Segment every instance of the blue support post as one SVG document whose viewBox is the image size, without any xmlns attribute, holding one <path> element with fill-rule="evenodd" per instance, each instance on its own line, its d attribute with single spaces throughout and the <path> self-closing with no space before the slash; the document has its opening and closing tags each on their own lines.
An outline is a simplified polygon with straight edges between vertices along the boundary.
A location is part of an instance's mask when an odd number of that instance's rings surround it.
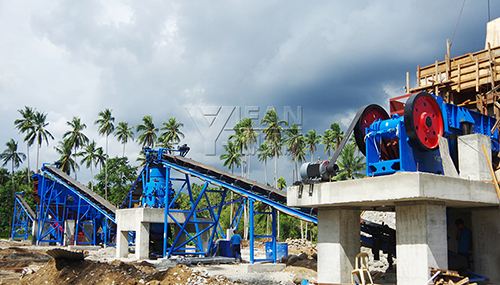
<svg viewBox="0 0 500 285">
<path fill-rule="evenodd" d="M 277 212 L 275 208 L 272 208 L 272 226 L 273 244 L 273 262 L 276 263 L 276 252 L 277 248 L 276 244 L 277 230 Z"/>
<path fill-rule="evenodd" d="M 250 239 L 249 243 L 250 249 L 250 263 L 253 264 L 254 262 L 254 201 L 253 199 L 249 199 L 249 223 L 250 231 L 249 235 Z"/>
<path fill-rule="evenodd" d="M 167 255 L 167 248 L 168 242 L 167 244 L 168 234 L 168 220 L 170 204 L 169 200 L 170 194 L 170 188 L 169 184 L 170 178 L 170 167 L 167 167 L 165 174 L 166 176 L 166 185 L 167 183 L 166 192 L 164 198 L 165 211 L 164 214 L 164 225 L 163 246 L 163 255 L 164 259 Z"/>
</svg>

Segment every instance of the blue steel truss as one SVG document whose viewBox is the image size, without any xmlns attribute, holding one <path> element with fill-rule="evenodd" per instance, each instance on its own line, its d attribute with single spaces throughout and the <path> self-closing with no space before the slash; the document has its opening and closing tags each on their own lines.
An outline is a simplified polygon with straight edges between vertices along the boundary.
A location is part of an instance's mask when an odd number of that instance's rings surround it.
<svg viewBox="0 0 500 285">
<path fill-rule="evenodd" d="M 11 233 L 11 239 L 21 239 L 26 240 L 31 235 L 33 223 L 36 218 L 34 212 L 24 200 L 24 192 L 17 192 L 15 196 L 15 200 L 13 220 L 12 224 Z"/>
<path fill-rule="evenodd" d="M 251 262 L 258 261 L 264 261 L 254 259 L 253 243 L 255 238 L 270 237 L 273 241 L 273 248 L 276 249 L 276 210 L 317 225 L 317 218 L 305 213 L 301 210 L 288 207 L 282 203 L 286 200 L 286 196 L 269 187 L 224 172 L 180 156 L 173 156 L 170 150 L 161 149 L 157 150 L 147 149 L 146 154 L 146 162 L 145 171 L 141 172 L 142 178 L 138 180 L 143 188 L 142 206 L 153 207 L 167 205 L 165 212 L 165 220 L 172 220 L 180 229 L 179 233 L 173 237 L 172 245 L 167 245 L 167 239 L 163 239 L 163 256 L 168 258 L 175 254 L 192 254 L 207 255 L 214 241 L 225 237 L 220 224 L 220 216 L 223 206 L 235 203 L 239 206 L 229 228 L 237 228 L 246 203 L 249 203 L 249 215 Z M 272 235 L 254 235 L 254 216 L 259 214 L 267 214 L 272 215 L 273 227 Z M 190 203 L 190 210 L 185 210 L 176 209 L 175 202 L 181 192 L 189 195 Z M 204 183 L 201 191 L 195 195 L 192 190 L 188 177 L 196 177 Z M 260 202 L 273 208 L 271 212 L 254 212 L 254 202 Z M 220 193 L 221 201 L 216 205 L 211 205 L 207 195 L 210 191 Z M 243 198 L 234 201 L 226 202 L 228 190 L 234 192 Z M 210 235 L 208 245 L 204 247 L 201 241 L 201 236 L 204 232 Z M 184 224 L 174 218 L 174 213 L 181 213 L 185 214 Z M 168 225 L 164 223 L 164 238 L 169 236 Z M 196 230 L 194 234 L 189 233 L 186 229 L 192 224 Z M 203 199 L 208 205 L 202 208 L 198 207 Z M 276 261 L 275 249 L 273 252 L 273 258 L 266 261 Z M 195 243 L 194 247 L 185 247 L 190 242 Z M 217 187 L 221 190 L 212 190 L 209 186 Z M 185 240 L 181 241 L 182 235 L 186 236 Z M 180 183 L 180 187 L 175 187 L 176 183 Z M 311 209 L 302 209 L 307 212 Z M 137 183 L 133 187 L 138 188 Z M 204 215 L 205 219 L 199 218 Z"/>
<path fill-rule="evenodd" d="M 317 224 L 317 218 L 308 214 L 311 209 L 294 209 L 286 206 L 286 194 L 273 188 L 266 186 L 191 160 L 183 157 L 189 149 L 183 146 L 178 150 L 161 149 L 157 150 L 146 149 L 146 163 L 120 208 L 145 207 L 165 209 L 165 222 L 161 230 L 157 231 L 158 225 L 151 225 L 152 234 L 162 237 L 162 257 L 170 257 L 174 255 L 195 255 L 204 256 L 211 255 L 214 241 L 227 238 L 221 223 L 221 215 L 223 207 L 232 206 L 236 209 L 228 224 L 230 229 L 238 228 L 246 205 L 249 209 L 249 231 L 251 255 L 251 262 L 263 260 L 254 259 L 254 238 L 267 237 L 273 239 L 273 248 L 276 249 L 276 212 L 280 211 L 305 221 Z M 34 175 L 37 182 L 37 193 L 40 199 L 37 209 L 38 216 L 37 243 L 64 244 L 64 235 L 69 220 L 75 221 L 76 232 L 71 243 L 96 245 L 101 244 L 112 245 L 116 231 L 115 213 L 116 209 L 101 197 L 86 188 L 54 166 L 44 165 L 41 174 Z M 255 215 L 272 215 L 272 235 L 256 235 L 254 228 Z M 254 211 L 255 201 L 271 207 L 271 211 L 267 212 Z M 191 181 L 192 176 L 202 181 L 200 189 L 193 189 Z M 188 199 L 188 207 L 180 208 L 181 193 Z M 230 192 L 238 194 L 236 199 L 227 198 Z M 275 249 L 272 258 L 265 261 L 276 261 Z M 172 225 L 176 232 L 171 234 Z"/>
<path fill-rule="evenodd" d="M 69 237 L 71 243 L 81 245 L 96 245 L 103 244 L 112 245 L 116 227 L 115 214 L 116 209 L 108 202 L 55 167 L 48 165 L 44 165 L 41 171 L 42 174 L 35 174 L 34 179 L 38 182 L 37 193 L 40 198 L 38 206 L 38 217 L 37 244 L 46 243 L 64 245 L 64 233 L 67 232 L 68 220 L 74 221 L 75 225 L 73 236 Z"/>
</svg>

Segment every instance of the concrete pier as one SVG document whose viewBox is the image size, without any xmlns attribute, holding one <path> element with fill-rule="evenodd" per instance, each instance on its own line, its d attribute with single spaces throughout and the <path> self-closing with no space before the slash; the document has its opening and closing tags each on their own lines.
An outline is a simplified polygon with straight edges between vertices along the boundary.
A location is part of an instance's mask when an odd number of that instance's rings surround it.
<svg viewBox="0 0 500 285">
<path fill-rule="evenodd" d="M 473 271 L 489 277 L 493 284 L 500 283 L 500 275 L 497 270 L 500 266 L 500 250 L 496 243 L 500 238 L 500 222 L 499 199 L 492 183 L 419 172 L 402 172 L 391 175 L 345 181 L 314 184 L 312 193 L 306 185 L 301 191 L 300 186 L 288 187 L 287 202 L 289 206 L 318 207 L 318 282 L 324 284 L 350 283 L 350 274 L 354 264 L 354 256 L 360 251 L 359 216 L 361 210 L 367 209 L 372 210 L 395 211 L 397 222 L 396 226 L 397 234 L 396 244 L 397 258 L 397 284 L 422 285 L 430 278 L 429 266 L 448 269 L 448 249 L 453 251 L 457 248 L 449 248 L 447 238 L 454 239 L 456 234 L 454 219 L 447 226 L 446 210 L 450 209 L 459 215 L 466 215 L 470 216 L 466 223 L 473 233 Z"/>
<path fill-rule="evenodd" d="M 359 252 L 360 248 L 359 238 L 360 232 L 360 226 L 359 219 L 360 211 L 356 208 L 340 208 L 336 209 L 328 208 L 320 208 L 318 211 L 318 224 L 322 225 L 318 229 L 318 242 L 317 247 L 318 253 L 330 253 L 328 254 L 318 254 L 318 280 L 335 280 L 339 283 L 346 283 L 350 282 L 350 273 L 353 269 L 355 257 Z M 339 270 L 333 269 L 332 265 L 339 268 Z"/>
<path fill-rule="evenodd" d="M 165 213 L 164 209 L 154 208 L 132 208 L 130 209 L 122 209 L 116 211 L 117 221 L 117 231 L 116 258 L 128 257 L 128 239 L 129 231 L 132 231 L 136 233 L 135 257 L 138 259 L 149 259 L 150 223 L 164 223 L 165 217 L 164 218 Z M 178 213 L 174 212 L 170 213 L 178 223 L 182 224 L 186 221 L 187 213 Z M 201 237 L 204 248 L 208 247 L 208 232 L 205 232 Z M 186 229 L 187 231 L 191 232 L 195 231 L 194 224 L 190 224 Z M 200 231 L 206 228 L 207 224 L 199 224 Z M 181 229 L 177 225 L 175 228 L 176 232 L 175 235 L 182 234 L 178 231 Z M 181 235 L 179 242 L 185 242 L 185 236 Z M 174 221 L 169 218 L 168 223 L 174 223 Z M 198 221 L 208 220 L 199 218 L 198 218 Z"/>
</svg>

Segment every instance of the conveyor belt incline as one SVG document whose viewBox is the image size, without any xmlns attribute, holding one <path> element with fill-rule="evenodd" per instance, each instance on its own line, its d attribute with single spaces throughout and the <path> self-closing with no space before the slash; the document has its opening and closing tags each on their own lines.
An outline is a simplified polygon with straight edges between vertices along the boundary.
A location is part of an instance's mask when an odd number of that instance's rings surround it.
<svg viewBox="0 0 500 285">
<path fill-rule="evenodd" d="M 251 197 L 258 201 L 262 202 L 280 211 L 289 215 L 308 222 L 317 223 L 317 218 L 297 209 L 291 208 L 280 203 L 286 203 L 286 193 L 280 191 L 252 180 L 246 179 L 238 176 L 195 161 L 184 157 L 163 154 L 162 159 L 164 164 L 167 164 L 181 172 L 197 177 L 203 180 L 210 178 L 215 185 L 221 186 L 241 195 Z"/>
<path fill-rule="evenodd" d="M 163 158 L 165 160 L 210 176 L 217 179 L 234 185 L 246 190 L 254 192 L 278 202 L 286 202 L 286 192 L 278 190 L 270 186 L 239 176 L 193 160 L 180 156 L 175 156 L 168 154 L 163 154 Z"/>
<path fill-rule="evenodd" d="M 16 194 L 16 198 L 25 211 L 30 217 L 30 218 L 33 222 L 36 218 L 36 215 L 24 199 L 21 194 Z"/>
<path fill-rule="evenodd" d="M 116 207 L 103 198 L 99 195 L 89 189 L 85 186 L 74 179 L 59 169 L 53 166 L 45 165 L 43 168 L 53 175 L 73 188 L 77 192 L 85 197 L 99 208 L 106 212 L 109 216 L 110 215 L 114 216 L 116 212 Z"/>
</svg>

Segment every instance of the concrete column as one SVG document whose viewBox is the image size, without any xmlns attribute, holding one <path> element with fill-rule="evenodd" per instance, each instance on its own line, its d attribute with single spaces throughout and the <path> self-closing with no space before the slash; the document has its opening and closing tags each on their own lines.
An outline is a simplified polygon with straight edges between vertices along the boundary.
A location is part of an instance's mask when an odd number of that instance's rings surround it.
<svg viewBox="0 0 500 285">
<path fill-rule="evenodd" d="M 318 208 L 318 283 L 327 284 L 331 284 L 350 283 L 351 272 L 354 268 L 355 264 L 355 257 L 360 251 L 360 210 L 357 208 Z"/>
<path fill-rule="evenodd" d="M 117 238 L 116 243 L 116 258 L 124 258 L 128 257 L 128 241 L 129 231 L 124 231 L 118 230 Z"/>
<path fill-rule="evenodd" d="M 72 242 L 73 238 L 76 242 L 76 235 L 75 237 L 76 231 L 76 221 L 74 220 L 67 220 L 65 221 L 64 236 L 64 244 L 65 246 L 72 245 Z"/>
<path fill-rule="evenodd" d="M 472 251 L 473 271 L 488 277 L 491 284 L 500 284 L 500 247 L 497 246 L 500 239 L 500 210 L 497 208 L 486 208 L 482 209 L 472 210 L 471 221 L 472 219 L 472 225 L 466 225 L 471 229 L 473 237 Z"/>
<path fill-rule="evenodd" d="M 149 246 L 150 238 L 149 233 L 150 223 L 142 222 L 141 222 L 136 232 L 136 246 L 135 248 L 136 252 L 135 254 L 137 259 L 148 259 L 149 257 Z"/>
<path fill-rule="evenodd" d="M 175 245 L 171 245 L 174 246 L 176 246 L 181 244 L 185 242 L 186 240 L 186 235 L 183 231 L 182 234 L 180 230 L 181 229 L 176 223 L 174 226 L 174 239 L 180 234 L 182 235 L 180 235 L 179 239 Z M 178 250 L 175 252 L 185 252 L 185 250 Z M 187 227 L 186 230 L 188 230 Z M 182 246 L 185 247 L 187 246 Z M 189 228 L 189 225 L 188 226 Z"/>
<path fill-rule="evenodd" d="M 396 227 L 397 231 L 396 244 L 397 268 L 397 283 L 408 285 L 420 285 L 425 284 L 430 277 L 429 267 L 435 267 L 444 269 L 448 268 L 447 255 L 446 218 L 446 208 L 444 203 L 438 203 L 424 201 L 418 202 L 396 203 Z"/>
<path fill-rule="evenodd" d="M 458 136 L 458 151 L 460 175 L 461 178 L 473 180 L 492 180 L 491 173 L 488 164 L 492 162 L 486 160 L 482 146 L 483 145 L 485 146 L 491 161 L 491 138 L 487 136 L 479 134 L 471 134 L 471 135 Z"/>
</svg>

